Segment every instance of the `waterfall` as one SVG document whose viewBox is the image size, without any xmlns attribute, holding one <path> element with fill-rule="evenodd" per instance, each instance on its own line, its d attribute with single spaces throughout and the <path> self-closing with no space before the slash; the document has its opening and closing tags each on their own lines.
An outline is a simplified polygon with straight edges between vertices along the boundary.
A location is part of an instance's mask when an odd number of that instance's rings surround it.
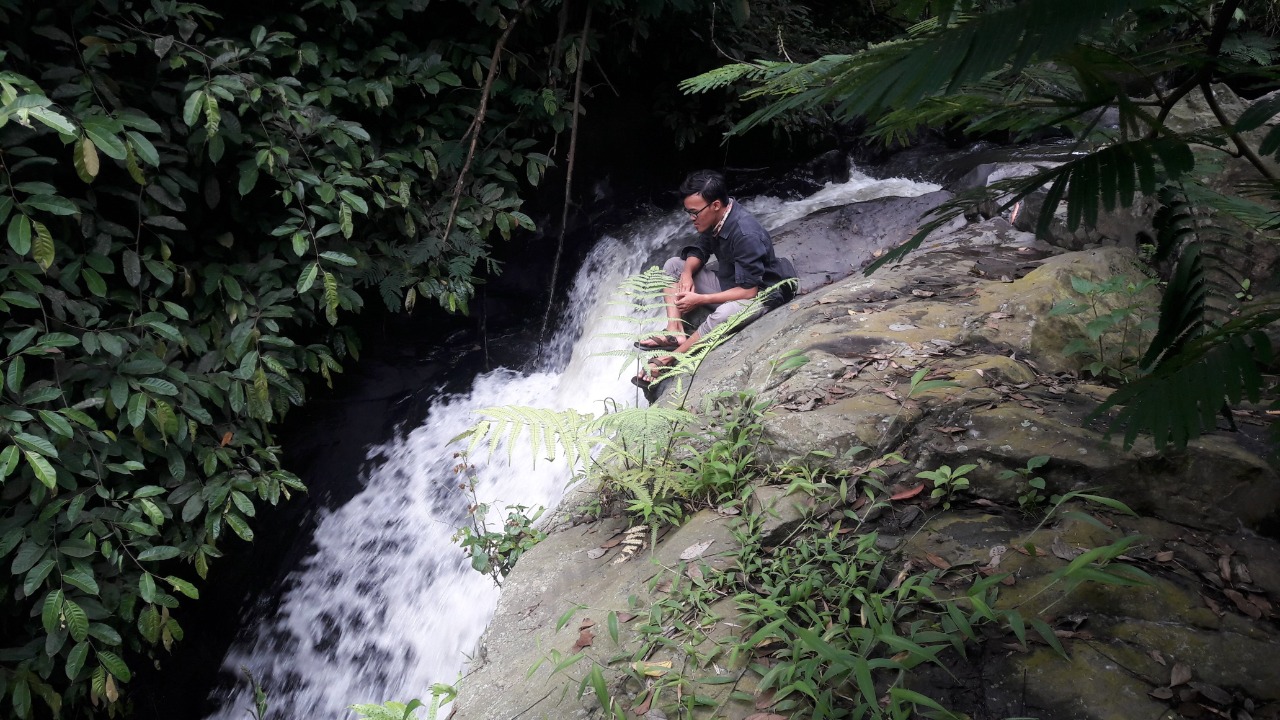
<svg viewBox="0 0 1280 720">
<path fill-rule="evenodd" d="M 616 235 L 601 237 L 576 276 L 566 311 L 537 371 L 497 370 L 478 375 L 468 393 L 435 397 L 425 422 L 402 438 L 369 449 L 361 475 L 363 489 L 351 501 L 319 518 L 312 542 L 315 550 L 293 570 L 279 591 L 277 612 L 242 631 L 223 661 L 223 671 L 237 675 L 241 666 L 250 670 L 268 693 L 272 718 L 342 718 L 349 704 L 427 698 L 433 682 L 454 682 L 493 613 L 499 594 L 489 577 L 474 571 L 451 536 L 467 519 L 468 498 L 454 472 L 456 447 L 449 441 L 476 422 L 475 410 L 498 405 L 524 405 L 598 413 L 605 398 L 633 404 L 638 395 L 620 358 L 599 356 L 625 343 L 605 333 L 634 331 L 635 326 L 608 318 L 621 310 L 608 302 L 620 281 L 652 264 L 660 251 L 691 231 L 686 215 L 675 213 L 639 221 Z M 490 520 L 504 518 L 506 505 L 554 508 L 567 487 L 568 472 L 562 463 L 536 462 L 518 447 L 509 461 L 503 450 L 492 458 L 471 458 L 478 471 L 477 498 L 491 506 Z M 936 190 L 938 186 L 899 179 L 873 180 L 854 169 L 848 183 L 830 184 L 804 200 L 784 201 L 766 196 L 742 201 L 770 230 L 823 208 L 889 196 L 915 196 Z M 252 703 L 250 690 L 242 685 L 222 700 L 211 720 L 241 720 Z"/>
</svg>

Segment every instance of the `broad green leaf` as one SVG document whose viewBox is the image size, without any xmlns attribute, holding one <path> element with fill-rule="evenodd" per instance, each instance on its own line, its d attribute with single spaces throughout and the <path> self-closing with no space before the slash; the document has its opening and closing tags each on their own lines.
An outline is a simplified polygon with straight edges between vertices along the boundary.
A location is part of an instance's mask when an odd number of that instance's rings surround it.
<svg viewBox="0 0 1280 720">
<path fill-rule="evenodd" d="M 68 679 L 75 680 L 83 667 L 86 659 L 89 648 L 88 642 L 80 642 L 75 645 L 69 653 L 65 667 L 65 673 Z"/>
<path fill-rule="evenodd" d="M 45 438 L 32 434 L 24 432 L 15 432 L 11 436 L 17 443 L 27 449 L 38 453 L 44 456 L 57 458 L 58 453 L 54 445 Z"/>
<path fill-rule="evenodd" d="M 63 572 L 63 581 L 68 583 L 90 595 L 99 595 L 99 586 L 94 576 L 86 569 L 82 567 L 73 567 Z"/>
<path fill-rule="evenodd" d="M 320 254 L 320 258 L 324 259 L 346 267 L 355 267 L 359 264 L 355 259 L 343 253 L 334 251 L 327 251 Z"/>
<path fill-rule="evenodd" d="M 53 432 L 59 435 L 70 438 L 74 435 L 74 431 L 69 422 L 63 417 L 57 413 L 46 410 L 38 410 L 37 412 L 47 427 Z"/>
<path fill-rule="evenodd" d="M 177 547 L 169 546 L 155 546 L 147 549 L 138 554 L 137 559 L 144 562 L 168 560 L 180 556 L 180 551 Z"/>
<path fill-rule="evenodd" d="M 69 634 L 76 642 L 83 642 L 88 636 L 89 621 L 85 611 L 74 601 L 68 599 L 64 603 L 63 612 Z"/>
<path fill-rule="evenodd" d="M 99 661 L 108 672 L 118 680 L 124 682 L 128 682 L 132 676 L 125 662 L 112 652 L 102 650 L 98 650 L 96 654 Z"/>
<path fill-rule="evenodd" d="M 45 486 L 52 490 L 56 485 L 56 473 L 54 469 L 44 457 L 34 452 L 25 449 L 23 453 L 29 465 L 36 476 Z"/>
<path fill-rule="evenodd" d="M 16 394 L 20 393 L 25 375 L 25 359 L 19 355 L 12 360 L 6 370 L 5 375 L 5 381 L 6 385 L 10 391 Z"/>
<path fill-rule="evenodd" d="M 131 131 L 127 131 L 125 134 L 129 144 L 140 160 L 145 163 L 154 167 L 159 167 L 159 156 L 157 151 L 153 144 L 144 136 L 137 132 Z"/>
<path fill-rule="evenodd" d="M 124 143 L 117 134 L 116 125 L 113 121 L 100 117 L 85 118 L 83 125 L 86 134 L 103 154 L 117 160 L 124 160 L 126 156 L 126 149 Z"/>
<path fill-rule="evenodd" d="M 362 214 L 368 214 L 368 206 L 365 200 L 359 196 L 351 192 L 343 190 L 338 193 L 343 202 Z"/>
<path fill-rule="evenodd" d="M 64 595 L 61 589 L 54 589 L 48 593 L 42 607 L 41 617 L 43 626 L 46 632 L 50 634 L 54 633 L 60 628 L 62 607 L 64 603 Z"/>
<path fill-rule="evenodd" d="M 20 256 L 24 256 L 30 251 L 32 230 L 29 218 L 21 213 L 13 217 L 9 222 L 7 238 L 11 249 Z"/>
<path fill-rule="evenodd" d="M 304 269 L 300 275 L 297 282 L 297 291 L 300 295 L 305 293 L 313 286 L 319 271 L 319 267 L 317 263 L 311 261 Z"/>
<path fill-rule="evenodd" d="M 183 120 L 188 127 L 194 127 L 199 120 L 200 115 L 204 108 L 204 92 L 197 90 L 188 97 L 184 105 L 183 114 Z"/>
<path fill-rule="evenodd" d="M 174 590 L 192 599 L 199 599 L 199 592 L 191 583 L 175 576 L 169 576 L 164 579 L 172 586 Z"/>
<path fill-rule="evenodd" d="M 145 418 L 148 401 L 148 397 L 141 392 L 130 395 L 127 405 L 127 416 L 130 426 L 136 428 L 141 426 Z"/>
<path fill-rule="evenodd" d="M 154 579 L 150 573 L 145 572 L 139 577 L 138 586 L 139 597 L 146 603 L 154 603 L 156 596 L 156 587 Z"/>
<path fill-rule="evenodd" d="M 75 126 L 66 118 L 62 115 L 46 107 L 30 109 L 29 115 L 64 136 L 74 136 L 76 132 Z"/>
<path fill-rule="evenodd" d="M 255 535 L 241 516 L 234 512 L 226 512 L 223 516 L 228 526 L 242 539 L 251 543 Z"/>
<path fill-rule="evenodd" d="M 107 292 L 107 286 L 105 281 L 98 272 L 90 268 L 86 267 L 81 269 L 81 277 L 84 281 L 90 293 L 98 297 L 105 297 Z"/>
<path fill-rule="evenodd" d="M 56 250 L 52 236 L 46 226 L 38 221 L 31 221 L 36 236 L 32 248 L 32 257 L 43 270 L 47 271 L 54 261 Z"/>
</svg>

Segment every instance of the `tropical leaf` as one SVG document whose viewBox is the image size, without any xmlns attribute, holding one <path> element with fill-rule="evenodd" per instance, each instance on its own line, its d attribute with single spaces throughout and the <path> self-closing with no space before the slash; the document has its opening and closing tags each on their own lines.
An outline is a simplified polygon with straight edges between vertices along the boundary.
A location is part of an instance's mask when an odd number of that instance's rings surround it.
<svg viewBox="0 0 1280 720">
<path fill-rule="evenodd" d="M 1245 399 L 1255 403 L 1260 400 L 1263 380 L 1258 366 L 1270 364 L 1274 357 L 1270 341 L 1263 328 L 1280 320 L 1280 303 L 1253 305 L 1231 321 L 1188 342 L 1175 353 L 1165 357 L 1151 373 L 1120 388 L 1089 415 L 1090 420 L 1101 417 L 1113 408 L 1118 410 L 1108 423 L 1108 434 L 1123 428 L 1125 448 L 1131 447 L 1140 433 L 1149 433 L 1156 447 L 1184 447 L 1193 438 L 1215 429 L 1217 414 L 1225 403 L 1237 403 Z"/>
</svg>

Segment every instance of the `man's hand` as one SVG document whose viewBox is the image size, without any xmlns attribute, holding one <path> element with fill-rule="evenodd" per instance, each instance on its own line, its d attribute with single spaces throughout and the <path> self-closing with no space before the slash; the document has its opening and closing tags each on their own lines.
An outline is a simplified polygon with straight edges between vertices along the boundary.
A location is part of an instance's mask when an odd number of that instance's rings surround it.
<svg viewBox="0 0 1280 720">
<path fill-rule="evenodd" d="M 694 287 L 694 283 L 692 275 L 682 274 L 676 284 L 676 293 L 688 293 L 693 291 Z"/>
<path fill-rule="evenodd" d="M 704 296 L 695 292 L 687 291 L 679 291 L 675 297 L 675 303 L 677 308 L 682 314 L 690 311 L 704 302 Z"/>
</svg>

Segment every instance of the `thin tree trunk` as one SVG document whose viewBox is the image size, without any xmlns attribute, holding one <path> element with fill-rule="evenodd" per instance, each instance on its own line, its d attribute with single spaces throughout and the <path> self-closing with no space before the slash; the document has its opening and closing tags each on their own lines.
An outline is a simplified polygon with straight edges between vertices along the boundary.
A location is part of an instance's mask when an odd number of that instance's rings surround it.
<svg viewBox="0 0 1280 720">
<path fill-rule="evenodd" d="M 470 136 L 470 142 L 466 158 L 460 170 L 453 190 L 450 208 L 442 240 L 444 247 L 450 247 L 449 236 L 455 223 L 457 210 L 466 180 L 467 174 L 474 159 L 480 133 L 487 111 L 491 90 L 499 68 L 501 55 L 507 41 L 532 0 L 522 0 L 514 16 L 509 22 L 496 43 L 482 92 L 481 100 L 476 115 L 467 131 Z"/>
<path fill-rule="evenodd" d="M 545 341 L 551 313 L 553 308 L 560 264 L 563 252 L 567 221 L 571 202 L 571 192 L 579 124 L 583 69 L 586 63 L 586 46 L 589 33 L 593 5 L 588 3 L 582 33 L 579 43 L 577 66 L 575 72 L 573 111 L 570 134 L 570 144 L 568 154 L 561 220 L 556 251 L 554 259 L 547 303 L 541 325 L 539 336 L 540 344 Z"/>
</svg>

